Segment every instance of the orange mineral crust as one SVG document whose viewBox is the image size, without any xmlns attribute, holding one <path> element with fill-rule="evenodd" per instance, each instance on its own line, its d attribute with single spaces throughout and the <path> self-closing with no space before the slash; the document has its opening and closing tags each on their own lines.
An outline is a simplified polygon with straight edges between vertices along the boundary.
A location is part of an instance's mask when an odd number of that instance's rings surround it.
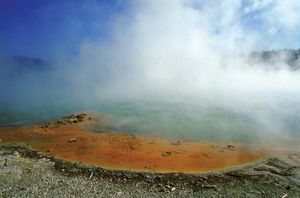
<svg viewBox="0 0 300 198">
<path fill-rule="evenodd" d="M 170 172 L 201 172 L 224 169 L 233 166 L 249 163 L 264 157 L 264 154 L 258 151 L 252 151 L 248 150 L 242 145 L 226 145 L 219 143 L 193 142 L 185 142 L 159 138 L 160 137 L 137 136 L 119 132 L 101 133 L 88 132 L 83 129 L 88 125 L 93 125 L 97 121 L 83 113 L 82 119 L 68 117 L 61 121 L 44 125 L 40 125 L 17 127 L 6 127 L 0 128 L 0 137 L 3 142 L 17 142 L 26 144 L 33 149 L 44 153 L 49 156 L 53 156 L 64 159 L 98 166 L 102 168 L 141 171 Z"/>
</svg>

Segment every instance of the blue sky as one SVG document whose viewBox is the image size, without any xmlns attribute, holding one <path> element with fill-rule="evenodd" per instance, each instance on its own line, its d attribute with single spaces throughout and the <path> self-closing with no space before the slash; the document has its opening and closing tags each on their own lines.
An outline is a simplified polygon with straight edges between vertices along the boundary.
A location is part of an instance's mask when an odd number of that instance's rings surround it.
<svg viewBox="0 0 300 198">
<path fill-rule="evenodd" d="M 102 0 L 39 0 L 2 0 L 0 3 L 0 50 L 5 53 L 31 56 L 45 58 L 55 57 L 64 54 L 64 56 L 73 56 L 77 54 L 80 48 L 81 44 L 87 40 L 92 41 L 107 40 L 111 35 L 111 27 L 117 17 L 123 12 L 128 12 L 129 7 L 127 2 L 138 2 L 139 8 L 138 14 L 142 12 L 143 6 L 150 6 L 146 1 Z M 247 0 L 234 1 L 228 0 L 221 3 L 214 1 L 210 3 L 201 0 L 199 1 L 189 0 L 183 1 L 179 0 L 178 2 L 184 2 L 193 3 L 192 7 L 200 10 L 207 6 L 211 6 L 220 10 L 215 10 L 218 19 L 211 22 L 212 26 L 216 25 L 214 32 L 218 33 L 230 28 L 235 25 L 235 21 L 238 21 L 239 25 L 243 27 L 243 31 L 258 34 L 265 43 L 257 47 L 264 49 L 268 45 L 272 48 L 298 48 L 300 43 L 297 39 L 299 35 L 299 18 L 300 4 L 293 0 L 283 1 L 289 3 L 282 3 L 278 0 Z M 239 1 L 238 10 L 234 12 L 234 17 L 230 16 L 231 9 L 236 5 Z M 228 21 L 224 20 L 225 25 L 221 26 L 218 22 L 229 16 L 232 18 Z M 159 4 L 167 1 L 154 1 Z M 221 5 L 215 6 L 216 3 Z"/>
<path fill-rule="evenodd" d="M 60 46 L 59 50 L 67 51 L 71 54 L 75 54 L 79 44 L 85 39 L 102 39 L 108 36 L 108 30 L 113 17 L 123 9 L 124 4 L 120 4 L 118 0 L 101 0 L 85 1 L 61 0 L 57 1 L 49 0 L 2 0 L 0 3 L 0 44 L 3 50 L 11 54 L 15 54 L 42 57 L 53 56 L 59 53 L 56 46 Z"/>
</svg>

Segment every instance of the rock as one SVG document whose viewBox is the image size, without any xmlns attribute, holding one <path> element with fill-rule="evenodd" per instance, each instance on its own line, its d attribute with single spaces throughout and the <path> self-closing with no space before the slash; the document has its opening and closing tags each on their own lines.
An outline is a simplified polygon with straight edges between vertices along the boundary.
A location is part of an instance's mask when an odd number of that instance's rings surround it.
<svg viewBox="0 0 300 198">
<path fill-rule="evenodd" d="M 288 185 L 284 188 L 287 190 L 291 190 L 293 188 L 289 185 Z"/>
<path fill-rule="evenodd" d="M 79 122 L 78 119 L 74 118 L 70 118 L 69 121 L 69 122 L 74 123 L 78 123 Z"/>
<path fill-rule="evenodd" d="M 182 143 L 182 141 L 179 141 L 171 143 L 171 145 L 176 146 L 183 144 Z"/>
<path fill-rule="evenodd" d="M 89 181 L 93 176 L 93 173 L 92 171 L 89 177 Z"/>
<path fill-rule="evenodd" d="M 202 184 L 202 188 L 217 188 L 217 186 L 216 185 Z"/>
<path fill-rule="evenodd" d="M 204 157 L 208 158 L 210 157 L 206 154 L 203 154 Z"/>
<path fill-rule="evenodd" d="M 225 149 L 231 150 L 235 150 L 235 146 L 231 145 L 227 145 Z"/>
<path fill-rule="evenodd" d="M 20 155 L 18 151 L 13 151 L 13 156 L 18 157 L 20 157 Z"/>
<path fill-rule="evenodd" d="M 74 118 L 76 116 L 74 115 L 70 115 L 68 116 L 64 116 L 63 119 L 67 119 Z"/>
<path fill-rule="evenodd" d="M 43 153 L 39 152 L 37 152 L 38 157 L 41 158 L 43 157 Z"/>
<path fill-rule="evenodd" d="M 68 141 L 69 143 L 76 142 L 78 140 L 75 138 L 70 138 Z"/>
<path fill-rule="evenodd" d="M 288 196 L 288 194 L 286 194 L 281 197 L 284 198 Z"/>
<path fill-rule="evenodd" d="M 2 142 L 2 139 L 0 137 L 0 142 Z"/>
<path fill-rule="evenodd" d="M 65 122 L 61 120 L 57 120 L 56 123 L 59 124 L 63 124 Z"/>
<path fill-rule="evenodd" d="M 167 157 L 171 156 L 172 152 L 171 154 L 171 151 L 167 151 L 161 154 L 163 157 Z"/>
<path fill-rule="evenodd" d="M 78 119 L 82 119 L 85 118 L 86 114 L 78 114 L 80 115 L 76 115 L 77 120 Z"/>
<path fill-rule="evenodd" d="M 117 196 L 119 196 L 123 195 L 123 194 L 120 190 L 118 193 L 117 191 Z"/>
<path fill-rule="evenodd" d="M 88 115 L 86 114 L 82 113 L 84 114 L 72 115 L 63 117 L 63 120 L 68 123 L 76 123 L 84 121 L 84 118 Z"/>
<path fill-rule="evenodd" d="M 156 186 L 156 190 L 159 192 L 166 192 L 166 188 L 161 184 L 157 184 Z"/>
<path fill-rule="evenodd" d="M 48 128 L 48 127 L 47 123 L 46 125 L 42 125 L 41 128 Z"/>
</svg>

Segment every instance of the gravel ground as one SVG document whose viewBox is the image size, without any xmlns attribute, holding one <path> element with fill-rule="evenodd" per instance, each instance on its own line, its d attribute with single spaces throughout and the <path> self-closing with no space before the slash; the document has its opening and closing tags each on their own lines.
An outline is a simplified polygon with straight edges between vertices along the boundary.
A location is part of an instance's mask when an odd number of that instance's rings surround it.
<svg viewBox="0 0 300 198">
<path fill-rule="evenodd" d="M 69 162 L 53 158 L 48 158 L 21 145 L 9 144 L 0 144 L 0 197 L 111 197 L 135 197 L 139 198 L 148 197 L 274 197 L 287 198 L 291 197 L 300 198 L 300 156 L 290 156 L 272 157 L 253 164 L 221 172 L 202 174 L 168 174 L 146 173 L 136 173 L 125 171 L 113 171 Z"/>
</svg>

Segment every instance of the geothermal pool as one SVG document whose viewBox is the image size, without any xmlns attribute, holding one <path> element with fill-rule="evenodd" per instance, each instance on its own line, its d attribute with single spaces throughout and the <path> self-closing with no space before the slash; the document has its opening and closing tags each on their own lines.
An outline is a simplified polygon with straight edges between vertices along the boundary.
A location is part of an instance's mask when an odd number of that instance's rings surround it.
<svg viewBox="0 0 300 198">
<path fill-rule="evenodd" d="M 89 113 L 78 120 L 69 117 L 61 119 L 62 115 L 83 109 L 76 107 L 68 108 L 51 108 L 51 111 L 29 111 L 1 114 L 2 127 L 0 127 L 0 140 L 7 143 L 13 142 L 22 143 L 48 156 L 52 156 L 81 163 L 88 164 L 110 169 L 142 171 L 169 172 L 203 172 L 223 169 L 254 162 L 267 156 L 281 154 L 287 155 L 292 154 L 299 155 L 298 136 L 294 131 L 287 133 L 276 133 L 272 131 L 265 131 L 264 125 L 248 112 L 240 113 L 227 108 L 196 106 L 173 104 L 157 104 L 145 103 L 107 103 L 96 106 L 85 108 L 96 113 Z"/>
<path fill-rule="evenodd" d="M 270 140 L 271 136 L 274 141 L 282 139 L 291 139 L 300 137 L 300 105 L 294 102 L 280 104 L 274 107 L 270 107 L 267 103 L 254 106 L 233 107 L 211 104 L 204 102 L 186 104 L 178 102 L 151 102 L 140 101 L 138 102 L 104 102 L 94 103 L 87 105 L 65 105 L 34 107 L 30 107 L 15 109 L 5 109 L 0 112 L 0 126 L 32 124 L 58 119 L 63 116 L 77 112 L 101 112 L 106 114 L 108 124 L 105 129 L 107 131 L 121 131 L 133 134 L 144 135 L 151 135 L 186 140 L 198 140 L 238 142 L 248 142 L 265 139 Z M 97 128 L 92 129 L 92 131 L 97 132 Z"/>
<path fill-rule="evenodd" d="M 241 144 L 224 144 L 219 142 L 189 141 L 178 140 L 171 138 L 163 138 L 154 136 L 136 135 L 118 131 L 106 131 L 104 127 L 102 131 L 96 133 L 85 130 L 92 127 L 99 129 L 107 124 L 105 115 L 93 113 L 68 116 L 55 122 L 50 122 L 40 125 L 32 125 L 13 127 L 0 127 L 0 140 L 6 143 L 18 143 L 25 144 L 32 149 L 42 153 L 47 156 L 52 156 L 66 160 L 70 160 L 74 162 L 98 166 L 104 168 L 122 170 L 159 172 L 163 173 L 170 172 L 203 172 L 223 169 L 252 162 L 262 158 L 267 155 L 267 151 L 253 151 L 246 146 Z"/>
</svg>

